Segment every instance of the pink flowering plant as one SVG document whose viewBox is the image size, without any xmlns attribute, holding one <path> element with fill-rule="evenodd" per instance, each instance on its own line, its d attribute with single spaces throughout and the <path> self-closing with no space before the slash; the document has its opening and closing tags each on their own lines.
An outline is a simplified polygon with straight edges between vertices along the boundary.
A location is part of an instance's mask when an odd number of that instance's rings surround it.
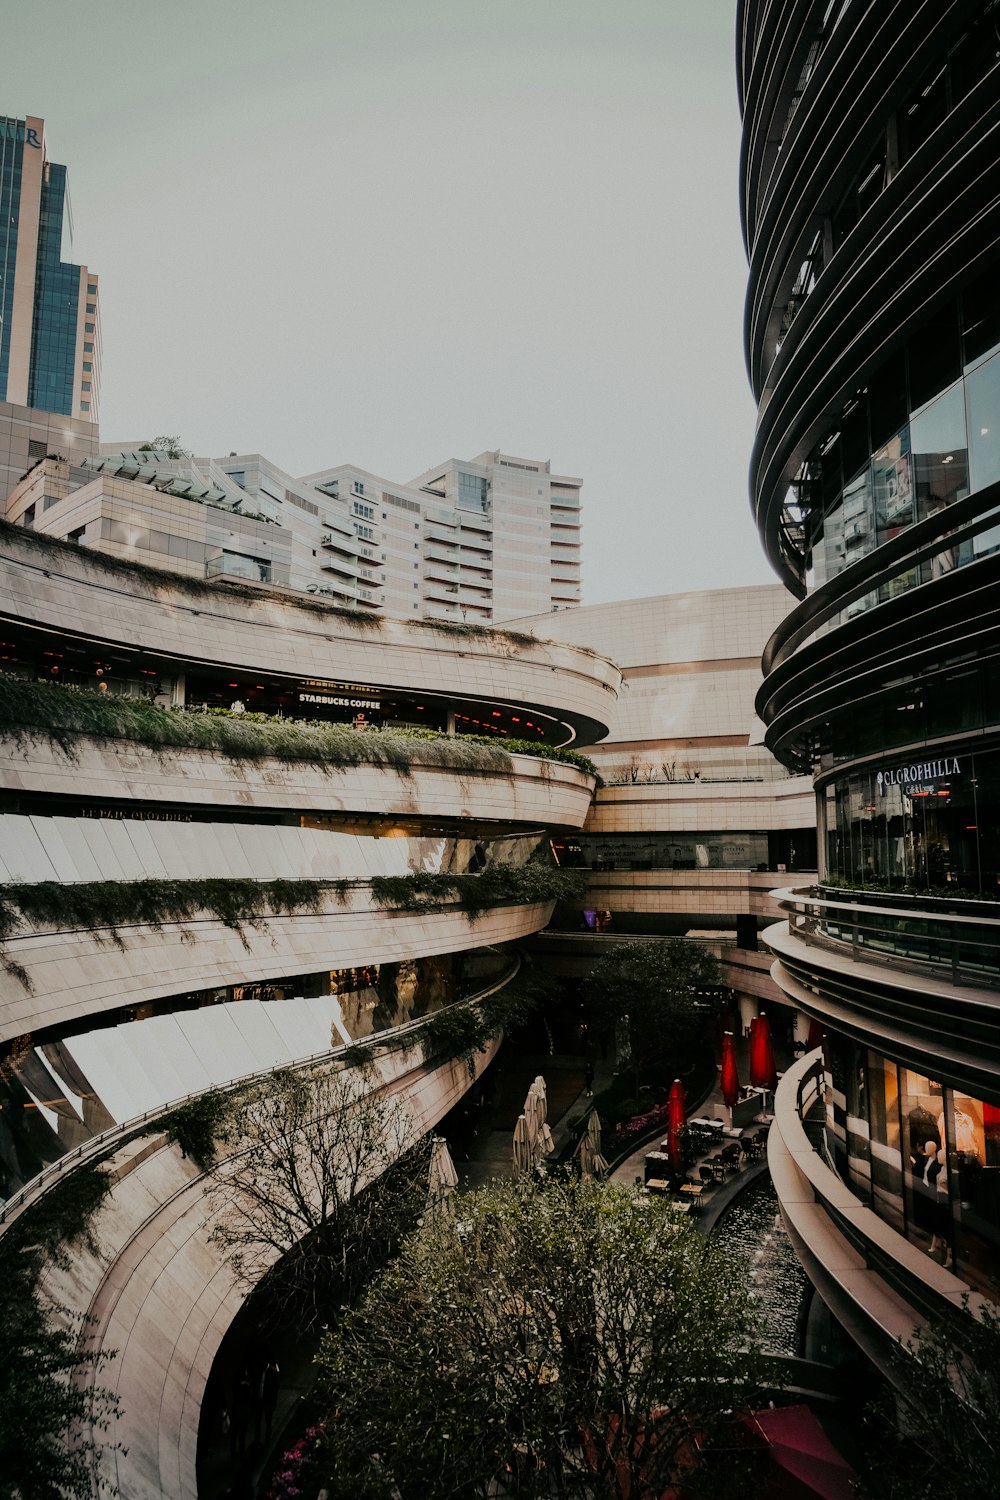
<svg viewBox="0 0 1000 1500">
<path fill-rule="evenodd" d="M 318 1444 L 323 1431 L 319 1425 L 307 1428 L 300 1439 L 284 1453 L 272 1477 L 270 1485 L 266 1492 L 267 1500 L 297 1500 L 314 1495 L 318 1474 Z"/>
<path fill-rule="evenodd" d="M 666 1122 L 669 1114 L 669 1104 L 665 1102 L 640 1115 L 635 1116 L 617 1125 L 614 1134 L 618 1141 L 623 1143 L 630 1139 L 643 1134 Z"/>
</svg>

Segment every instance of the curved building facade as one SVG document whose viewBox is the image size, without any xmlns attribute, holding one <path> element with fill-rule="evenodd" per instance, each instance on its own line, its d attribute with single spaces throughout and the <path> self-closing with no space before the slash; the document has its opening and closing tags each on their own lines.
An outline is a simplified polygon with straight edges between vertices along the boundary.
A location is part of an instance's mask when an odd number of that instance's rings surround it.
<svg viewBox="0 0 1000 1500">
<path fill-rule="evenodd" d="M 876 1358 L 923 1313 L 974 1294 L 1000 1295 L 1000 1032 L 996 1025 L 1000 920 L 1000 638 L 994 597 L 1000 569 L 1000 10 L 995 3 L 770 6 L 746 0 L 739 6 L 738 61 L 743 118 L 742 204 L 750 267 L 745 349 L 760 414 L 751 467 L 751 498 L 764 549 L 799 602 L 768 642 L 758 706 L 769 748 L 790 768 L 814 777 L 820 882 L 783 893 L 790 920 L 769 931 L 776 982 L 824 1028 L 825 1137 L 835 1174 L 817 1157 L 802 1176 L 801 1116 L 816 1109 L 815 1059 L 786 1081 L 771 1148 L 778 1191 L 800 1253 L 834 1310 Z"/>
<path fill-rule="evenodd" d="M 779 584 L 759 587 L 688 592 L 584 607 L 519 622 L 568 642 L 608 652 L 622 668 L 622 687 L 608 736 L 590 751 L 603 779 L 581 833 L 556 842 L 558 858 L 584 871 L 587 883 L 585 921 L 594 941 L 550 930 L 542 941 L 546 952 L 558 950 L 564 964 L 576 948 L 581 967 L 593 961 L 595 944 L 624 937 L 698 934 L 720 952 L 726 984 L 740 997 L 747 1023 L 761 1000 L 784 999 L 768 976 L 766 955 L 758 950 L 757 930 L 779 915 L 769 892 L 785 872 L 812 872 L 816 869 L 811 786 L 807 777 L 789 774 L 762 744 L 753 701 L 761 683 L 760 649 L 782 619 L 788 598 Z"/>
<path fill-rule="evenodd" d="M 91 1245 L 75 1244 L 47 1279 L 53 1301 L 88 1318 L 92 1348 L 124 1351 L 106 1370 L 121 1405 L 103 1475 L 124 1495 L 195 1496 L 200 1401 L 219 1345 L 247 1293 L 214 1240 L 207 1180 L 156 1122 L 178 1102 L 286 1067 L 356 1066 L 359 1047 L 375 1044 L 364 1085 L 400 1101 L 410 1140 L 431 1129 L 461 1098 L 492 1054 L 496 1038 L 470 1061 L 441 1054 L 420 1030 L 429 1015 L 500 989 L 517 970 L 517 946 L 544 927 L 567 880 L 553 863 L 548 841 L 579 832 L 592 800 L 594 768 L 570 748 L 606 734 L 621 673 L 595 652 L 500 631 L 373 618 L 308 599 L 151 570 L 13 526 L 0 527 L 0 1233 L 78 1163 L 110 1162 L 112 1185 Z"/>
</svg>

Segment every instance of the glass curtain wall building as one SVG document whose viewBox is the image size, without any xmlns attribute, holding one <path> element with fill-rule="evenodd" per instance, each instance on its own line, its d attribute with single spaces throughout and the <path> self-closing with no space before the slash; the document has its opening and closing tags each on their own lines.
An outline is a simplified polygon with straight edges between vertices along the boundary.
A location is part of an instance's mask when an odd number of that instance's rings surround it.
<svg viewBox="0 0 1000 1500">
<path fill-rule="evenodd" d="M 750 270 L 745 330 L 747 361 L 761 414 L 751 464 L 751 499 L 763 546 L 799 601 L 766 646 L 758 705 L 770 748 L 786 766 L 814 777 L 820 880 L 785 892 L 789 921 L 768 931 L 777 983 L 824 1031 L 823 1053 L 796 1068 L 780 1088 L 772 1166 L 789 1229 L 815 1283 L 868 1352 L 880 1358 L 888 1331 L 906 1334 L 902 1308 L 954 1306 L 965 1292 L 1000 1295 L 1000 904 L 1000 400 L 1000 7 L 992 0 L 855 7 L 840 0 L 740 0 L 737 53 L 743 119 L 742 207 Z M 825 1101 L 825 1139 L 836 1174 L 805 1150 L 793 1165 L 796 1125 L 818 1094 Z"/>
<path fill-rule="evenodd" d="M 97 423 L 100 379 L 100 336 L 97 277 L 86 268 L 62 257 L 71 249 L 72 229 L 66 167 L 48 160 L 43 119 L 1 116 L 0 125 L 0 401 Z"/>
</svg>

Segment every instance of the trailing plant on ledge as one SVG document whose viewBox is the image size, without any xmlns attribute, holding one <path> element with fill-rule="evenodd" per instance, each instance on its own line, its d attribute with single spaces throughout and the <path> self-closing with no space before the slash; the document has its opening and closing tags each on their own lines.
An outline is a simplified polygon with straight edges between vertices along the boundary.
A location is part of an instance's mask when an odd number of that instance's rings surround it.
<svg viewBox="0 0 1000 1500">
<path fill-rule="evenodd" d="M 158 1118 L 155 1122 L 156 1128 L 165 1131 L 169 1139 L 178 1145 L 183 1155 L 190 1158 L 201 1171 L 207 1171 L 215 1164 L 217 1142 L 227 1139 L 227 1127 L 238 1102 L 237 1094 L 219 1089 L 211 1089 Z"/>
<path fill-rule="evenodd" d="M 90 1164 L 71 1171 L 18 1216 L 0 1238 L 0 1494 L 58 1500 L 67 1495 L 90 1494 L 97 1452 L 92 1434 L 107 1430 L 111 1419 L 120 1414 L 114 1394 L 95 1383 L 95 1375 L 114 1355 L 94 1355 L 80 1346 L 81 1319 L 44 1303 L 37 1286 L 46 1263 L 67 1264 L 66 1247 L 80 1241 L 93 1250 L 92 1219 L 111 1187 L 105 1170 Z"/>
<path fill-rule="evenodd" d="M 554 901 L 582 902 L 586 888 L 585 879 L 579 872 L 534 864 L 519 866 L 497 864 L 488 867 L 478 874 L 460 874 L 420 871 L 401 876 L 376 876 L 370 881 L 374 900 L 381 906 L 407 912 L 435 910 L 454 903 L 462 906 L 471 922 L 491 907 L 514 903 L 522 905 Z"/>
<path fill-rule="evenodd" d="M 871 878 L 861 881 L 832 876 L 826 876 L 817 882 L 818 888 L 861 894 L 885 894 L 957 902 L 1000 903 L 1000 892 L 972 890 L 953 884 L 925 886 L 900 878 L 883 877 Z"/>
<path fill-rule="evenodd" d="M 182 921 L 207 912 L 243 938 L 244 926 L 260 926 L 268 916 L 318 910 L 324 893 L 331 890 L 338 901 L 345 901 L 353 881 L 285 880 L 266 881 L 232 878 L 175 881 L 164 879 L 100 882 L 15 884 L 0 887 L 0 946 L 14 936 L 22 918 L 32 923 L 90 929 L 99 942 L 105 932 L 112 943 L 122 949 L 121 927 L 142 925 L 160 928 L 165 922 Z M 0 950 L 0 965 L 30 990 L 30 979 L 23 967 Z"/>
<path fill-rule="evenodd" d="M 218 708 L 206 710 L 161 708 L 144 699 L 123 698 L 79 688 L 0 674 L 0 724 L 20 743 L 39 733 L 50 736 L 71 759 L 79 737 L 135 741 L 154 749 L 185 748 L 219 751 L 237 762 L 271 758 L 287 763 L 308 762 L 326 769 L 364 765 L 385 766 L 407 776 L 416 765 L 443 766 L 457 771 L 511 775 L 513 768 L 510 756 L 517 753 L 573 765 L 588 774 L 598 776 L 593 762 L 577 752 L 521 740 L 499 740 L 481 736 L 453 736 L 426 729 L 355 730 L 349 726 Z"/>
</svg>

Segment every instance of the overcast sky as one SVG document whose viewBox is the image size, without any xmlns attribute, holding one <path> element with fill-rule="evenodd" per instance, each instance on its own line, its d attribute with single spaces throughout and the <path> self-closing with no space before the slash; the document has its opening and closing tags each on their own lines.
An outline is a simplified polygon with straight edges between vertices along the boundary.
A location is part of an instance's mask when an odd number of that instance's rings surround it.
<svg viewBox="0 0 1000 1500">
<path fill-rule="evenodd" d="M 734 75 L 734 0 L 237 0 L 52 0 L 5 16 L 2 111 L 43 116 L 51 159 L 68 164 L 75 223 L 74 257 L 100 273 L 104 352 L 101 429 L 105 441 L 176 432 L 195 453 L 260 451 L 294 474 L 349 461 L 401 483 L 438 461 L 498 447 L 584 479 L 584 601 L 773 581 L 749 518 L 746 473 L 755 417 L 742 358 L 742 309 L 746 272 L 738 219 L 739 122 Z"/>
</svg>

